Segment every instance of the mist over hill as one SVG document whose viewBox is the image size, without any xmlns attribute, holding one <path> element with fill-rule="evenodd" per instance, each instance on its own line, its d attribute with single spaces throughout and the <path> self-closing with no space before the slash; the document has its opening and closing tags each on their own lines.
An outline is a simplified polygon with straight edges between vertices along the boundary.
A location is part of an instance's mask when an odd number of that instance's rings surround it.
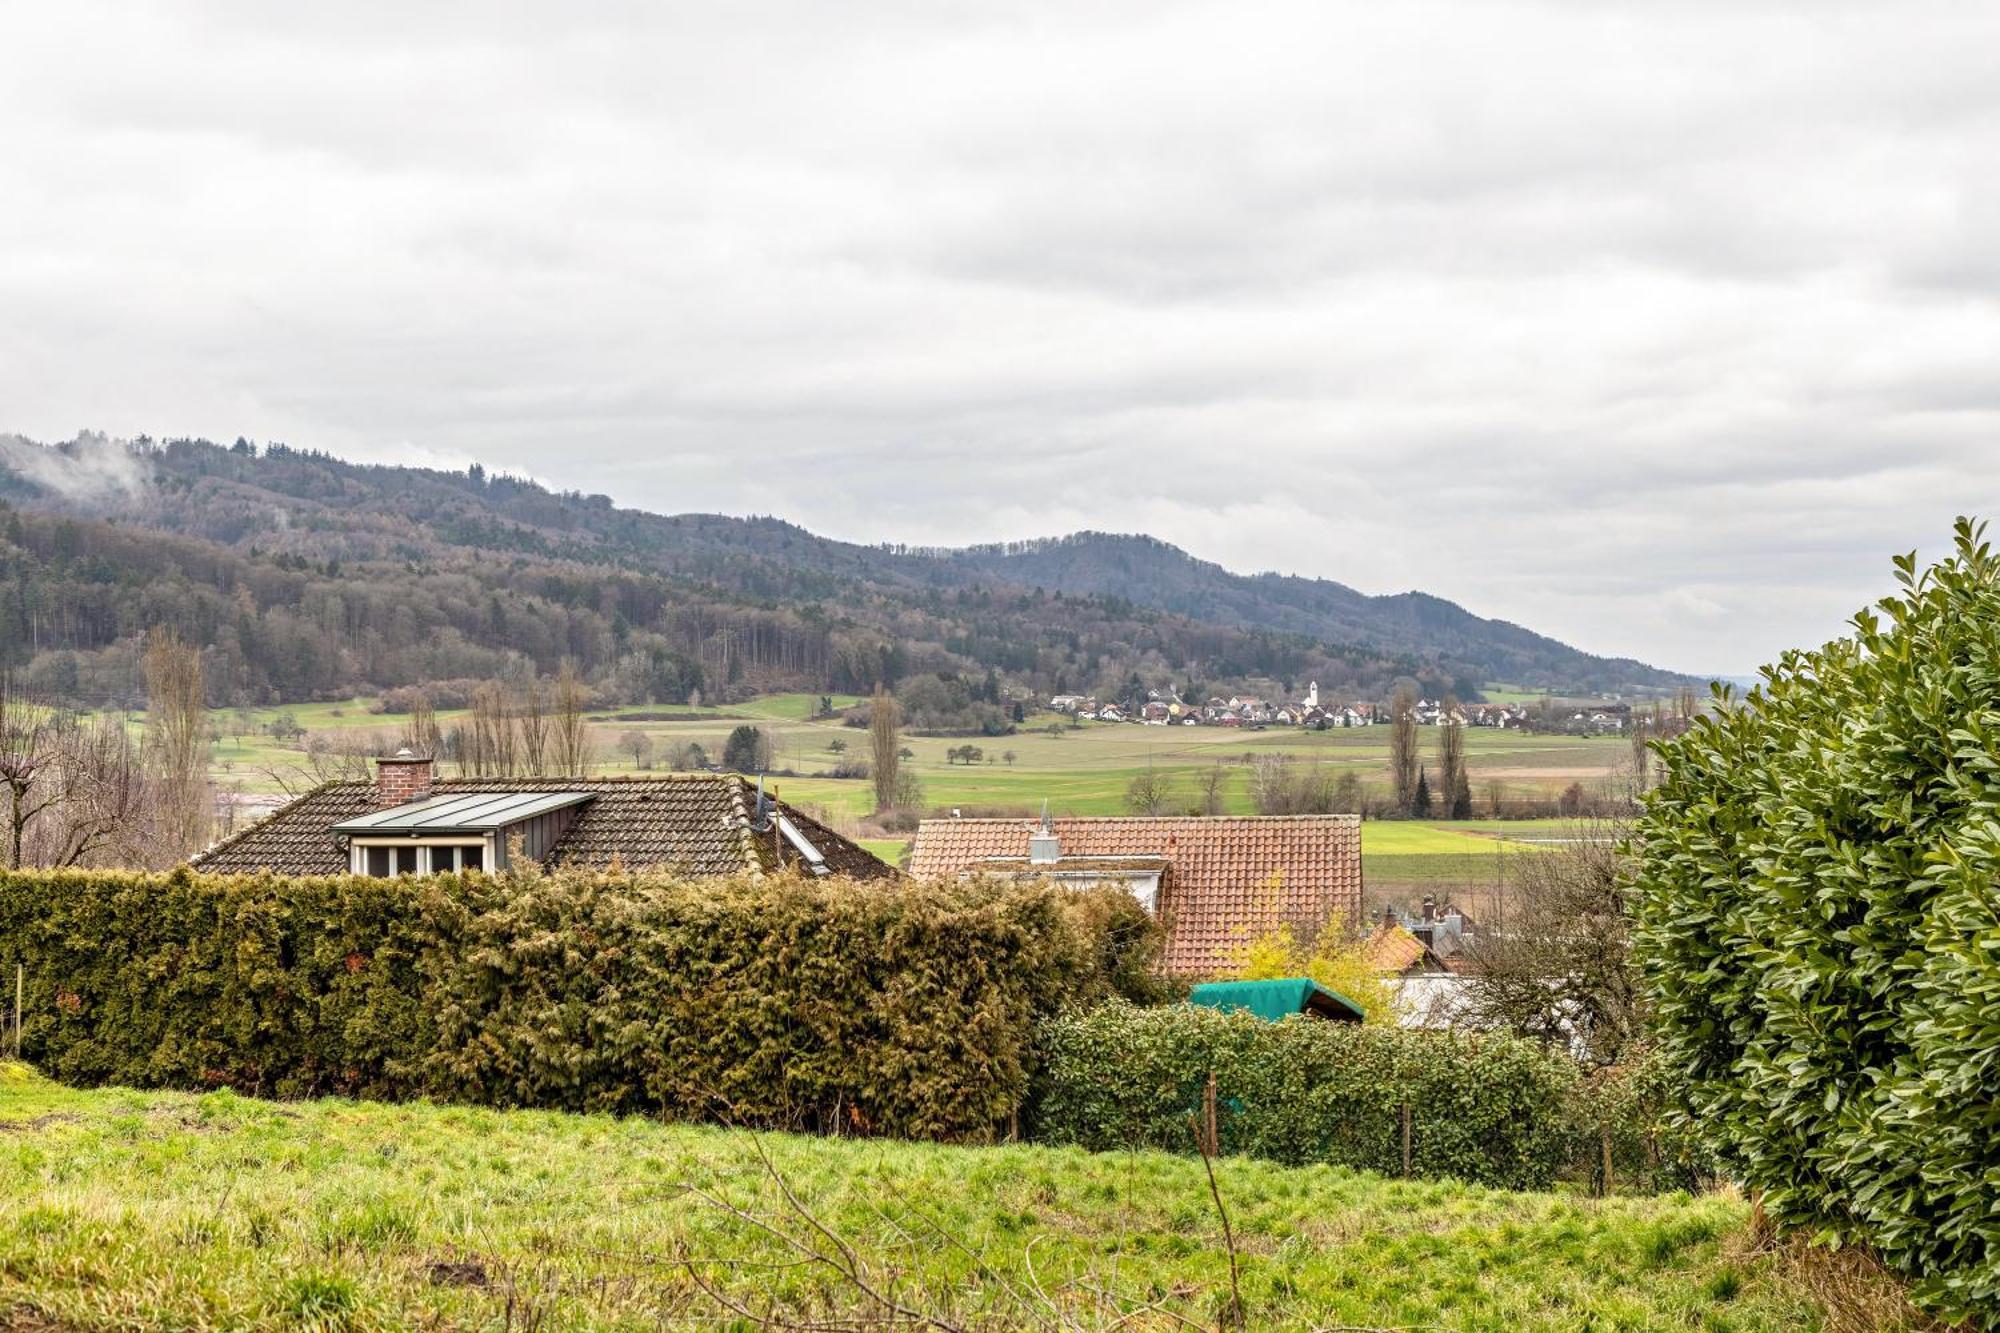
<svg viewBox="0 0 2000 1333">
<path fill-rule="evenodd" d="M 505 475 L 351 463 L 288 446 L 85 437 L 55 445 L 0 436 L 0 660 L 50 688 L 109 698 L 128 688 L 134 644 L 149 627 L 167 623 L 208 648 L 211 692 L 219 702 L 304 698 L 577 665 L 610 697 L 668 702 L 777 688 L 858 691 L 923 672 L 949 672 L 1018 692 L 1113 691 L 1131 680 L 1232 688 L 1265 684 L 1378 697 L 1399 677 L 1470 697 L 1493 680 L 1575 693 L 1657 689 L 1691 682 L 1634 660 L 1599 657 L 1419 592 L 1372 597 L 1330 580 L 1234 573 L 1152 538 L 1101 533 L 951 550 L 833 541 L 776 518 L 654 514 Z"/>
</svg>

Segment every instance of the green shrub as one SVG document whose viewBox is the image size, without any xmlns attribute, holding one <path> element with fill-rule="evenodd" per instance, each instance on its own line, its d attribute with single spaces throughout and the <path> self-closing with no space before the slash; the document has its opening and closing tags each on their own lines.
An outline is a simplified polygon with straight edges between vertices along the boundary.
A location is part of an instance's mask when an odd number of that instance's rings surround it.
<svg viewBox="0 0 2000 1333">
<path fill-rule="evenodd" d="M 1779 1223 L 1870 1246 L 1895 1268 L 1918 1279 L 1917 1296 L 1943 1313 L 2000 1314 L 2000 892 L 2000 566 L 1973 525 L 1960 521 L 1953 557 L 1920 574 L 1911 556 L 1896 561 L 1903 593 L 1856 617 L 1854 637 L 1783 657 L 1756 689 L 1661 746 L 1662 779 L 1639 826 L 1637 947 L 1666 1059 L 1688 1076 L 1690 1118 Z"/>
<path fill-rule="evenodd" d="M 489 1104 L 723 1118 L 759 1125 L 976 1140 L 1008 1126 L 1029 1085 L 1037 1024 L 1065 1002 L 1089 1002 L 1129 989 L 1158 948 L 1158 931 L 1128 894 L 1027 886 L 561 875 L 384 880 L 355 878 L 201 877 L 182 870 L 163 876 L 86 872 L 0 875 L 0 964 L 25 963 L 29 982 L 24 1054 L 52 1077 L 79 1084 L 234 1088 L 264 1095 L 424 1096 Z"/>
<path fill-rule="evenodd" d="M 1630 1051 L 1626 1063 L 1587 1070 L 1578 1089 L 1576 1116 L 1595 1147 L 1586 1146 L 1573 1171 L 1596 1190 L 1603 1187 L 1605 1137 L 1609 1139 L 1614 1189 L 1647 1192 L 1707 1190 L 1716 1183 L 1719 1172 L 1714 1151 L 1677 1115 L 1684 1093 L 1679 1072 L 1654 1048 Z"/>
<path fill-rule="evenodd" d="M 1578 1069 L 1567 1056 L 1522 1038 L 1339 1024 L 1301 1017 L 1270 1023 L 1249 1015 L 1184 1005 L 1145 1010 L 1114 1002 L 1092 1011 L 1062 1015 L 1049 1024 L 1034 1119 L 1037 1137 L 1102 1150 L 1139 1146 L 1191 1152 L 1208 1074 L 1215 1074 L 1219 1149 L 1295 1164 L 1323 1162 L 1393 1174 L 1401 1172 L 1403 1105 L 1411 1107 L 1413 1173 L 1519 1188 L 1546 1188 L 1577 1152 L 1583 1138 L 1573 1112 Z"/>
</svg>

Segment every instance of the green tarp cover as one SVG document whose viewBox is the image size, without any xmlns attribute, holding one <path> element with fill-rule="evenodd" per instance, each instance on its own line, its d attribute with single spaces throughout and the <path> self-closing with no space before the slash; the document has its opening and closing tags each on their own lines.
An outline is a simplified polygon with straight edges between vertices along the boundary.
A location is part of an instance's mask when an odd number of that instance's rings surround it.
<svg viewBox="0 0 2000 1333">
<path fill-rule="evenodd" d="M 1203 983 L 1194 987 L 1189 997 L 1189 1003 L 1226 1010 L 1245 1010 L 1267 1021 L 1275 1021 L 1288 1015 L 1316 1011 L 1327 1017 L 1344 1017 L 1357 1022 L 1364 1016 L 1361 1007 L 1346 997 L 1321 986 L 1306 977 L 1265 980 Z"/>
</svg>

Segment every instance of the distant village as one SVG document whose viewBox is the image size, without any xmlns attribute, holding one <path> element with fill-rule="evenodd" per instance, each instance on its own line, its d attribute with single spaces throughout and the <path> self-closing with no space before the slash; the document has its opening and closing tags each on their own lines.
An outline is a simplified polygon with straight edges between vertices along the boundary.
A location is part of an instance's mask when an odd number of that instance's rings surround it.
<svg viewBox="0 0 2000 1333">
<path fill-rule="evenodd" d="M 1387 725 L 1393 720 L 1388 704 L 1322 701 L 1317 683 L 1313 681 L 1302 700 L 1277 703 L 1251 695 L 1212 696 L 1202 701 L 1189 701 L 1172 689 L 1149 690 L 1144 700 L 1102 701 L 1092 695 L 1058 694 L 1047 700 L 1048 709 L 1080 719 L 1161 726 L 1292 727 L 1319 730 Z M 1580 735 L 1613 735 L 1625 733 L 1631 714 L 1630 704 L 1611 702 L 1580 708 L 1514 704 L 1469 704 L 1423 699 L 1415 703 L 1412 714 L 1420 726 L 1448 725 L 1559 732 Z"/>
</svg>

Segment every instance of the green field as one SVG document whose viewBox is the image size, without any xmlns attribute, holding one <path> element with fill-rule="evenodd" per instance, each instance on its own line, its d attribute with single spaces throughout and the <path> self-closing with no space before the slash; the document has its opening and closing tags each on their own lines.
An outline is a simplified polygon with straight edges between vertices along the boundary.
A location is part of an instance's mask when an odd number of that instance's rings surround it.
<svg viewBox="0 0 2000 1333">
<path fill-rule="evenodd" d="M 0 1328 L 37 1329 L 752 1327 L 878 1327 L 936 1319 L 939 1327 L 1215 1328 L 1230 1299 L 1230 1251 L 1200 1161 L 1153 1153 L 1102 1154 L 1021 1146 L 974 1148 L 772 1135 L 548 1113 L 327 1101 L 275 1104 L 235 1096 L 68 1090 L 0 1064 Z M 1781 1260 L 1751 1253 L 1745 1203 L 1727 1197 L 1581 1199 L 1222 1159 L 1215 1180 L 1235 1236 L 1242 1302 L 1252 1327 L 1561 1330 L 1582 1328 L 1808 1330 L 1826 1326 L 1822 1311 Z"/>
<path fill-rule="evenodd" d="M 1219 764 L 1226 809 L 1250 812 L 1250 759 L 1284 754 L 1333 772 L 1352 771 L 1371 792 L 1387 787 L 1387 727 L 1321 732 L 1088 723 L 1050 735 L 1051 716 L 1034 716 L 1019 734 L 992 738 L 905 737 L 928 808 L 1033 811 L 1046 799 L 1059 814 L 1123 814 L 1130 780 L 1150 769 L 1167 780 L 1174 808 L 1193 808 L 1200 800 L 1199 779 Z M 842 759 L 866 753 L 867 733 L 834 719 L 806 720 L 818 696 L 791 693 L 703 711 L 708 715 L 684 721 L 622 721 L 621 714 L 688 710 L 660 708 L 598 709 L 592 728 L 601 772 L 634 771 L 631 759 L 617 747 L 622 734 L 636 730 L 649 737 L 658 763 L 672 747 L 694 741 L 716 758 L 732 727 L 748 719 L 770 732 L 777 767 L 806 775 L 831 771 Z M 249 793 L 272 793 L 302 766 L 305 741 L 277 742 L 264 729 L 282 712 L 327 741 L 370 749 L 394 745 L 402 719 L 370 712 L 370 700 L 213 713 L 214 772 L 223 786 Z M 1496 785 L 1502 799 L 1552 795 L 1574 780 L 1592 788 L 1614 783 L 1630 757 L 1624 742 L 1473 729 L 1465 737 L 1475 802 L 1486 803 Z M 785 780 L 787 797 L 817 803 L 838 817 L 864 817 L 872 807 L 872 791 L 866 782 L 805 776 Z M 982 749 L 982 761 L 969 765 L 948 760 L 946 752 L 969 743 Z M 1434 735 L 1424 737 L 1427 762 L 1433 762 Z M 459 715 L 446 712 L 438 720 L 447 728 Z"/>
</svg>

